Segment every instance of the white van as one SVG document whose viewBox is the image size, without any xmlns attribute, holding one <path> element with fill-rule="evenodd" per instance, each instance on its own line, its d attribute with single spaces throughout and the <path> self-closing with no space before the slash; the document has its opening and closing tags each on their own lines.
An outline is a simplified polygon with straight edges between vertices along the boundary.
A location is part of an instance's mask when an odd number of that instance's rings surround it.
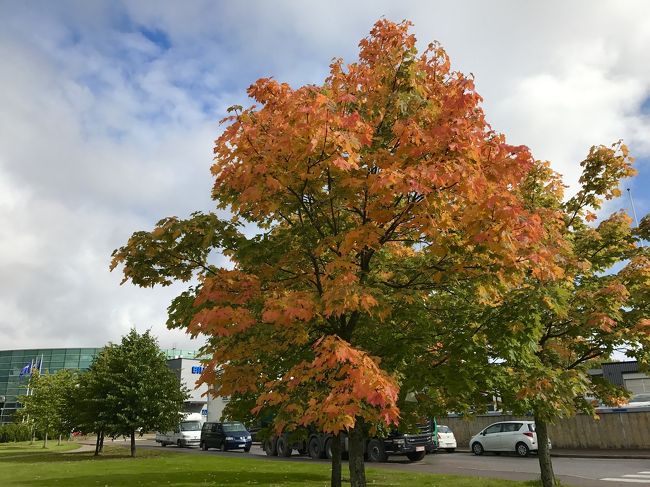
<svg viewBox="0 0 650 487">
<path fill-rule="evenodd" d="M 203 417 L 197 413 L 191 413 L 186 415 L 184 419 L 178 424 L 174 431 L 164 432 L 157 432 L 154 440 L 162 446 L 173 445 L 180 447 L 199 446 Z"/>
</svg>

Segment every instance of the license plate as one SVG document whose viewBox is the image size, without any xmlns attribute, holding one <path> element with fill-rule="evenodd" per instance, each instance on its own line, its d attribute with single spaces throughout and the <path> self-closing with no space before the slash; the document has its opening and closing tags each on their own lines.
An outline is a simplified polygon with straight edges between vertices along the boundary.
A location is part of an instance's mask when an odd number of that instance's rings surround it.
<svg viewBox="0 0 650 487">
<path fill-rule="evenodd" d="M 417 446 L 416 448 L 416 452 L 423 451 L 425 451 L 425 447 L 423 446 Z"/>
<path fill-rule="evenodd" d="M 244 448 L 245 446 L 245 444 L 241 444 L 237 446 L 240 448 Z"/>
</svg>

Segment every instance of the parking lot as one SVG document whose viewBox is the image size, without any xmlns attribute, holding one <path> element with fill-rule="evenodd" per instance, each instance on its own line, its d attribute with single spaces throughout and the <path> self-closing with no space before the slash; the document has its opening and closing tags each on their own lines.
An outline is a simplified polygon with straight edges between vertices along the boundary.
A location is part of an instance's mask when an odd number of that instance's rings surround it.
<svg viewBox="0 0 650 487">
<path fill-rule="evenodd" d="M 457 452 L 452 454 L 442 453 L 427 455 L 422 462 L 410 463 L 403 457 L 391 457 L 388 462 L 380 464 L 367 464 L 368 467 L 403 469 L 415 472 L 434 473 L 489 477 L 516 480 L 531 480 L 539 478 L 539 468 L 537 456 L 532 455 L 526 458 L 520 458 L 513 455 L 500 455 L 488 454 L 478 457 L 466 452 Z M 555 457 L 553 461 L 555 473 L 564 484 L 575 486 L 609 486 L 650 485 L 650 460 L 645 459 Z M 293 456 L 289 458 L 268 457 L 258 445 L 254 445 L 250 453 L 236 452 L 221 452 L 214 450 L 203 452 L 197 448 L 187 448 L 167 447 L 166 451 L 184 454 L 220 455 L 233 455 L 255 459 L 271 459 L 277 461 L 315 461 L 303 456 Z M 161 448 L 152 439 L 138 441 L 138 447 Z"/>
</svg>

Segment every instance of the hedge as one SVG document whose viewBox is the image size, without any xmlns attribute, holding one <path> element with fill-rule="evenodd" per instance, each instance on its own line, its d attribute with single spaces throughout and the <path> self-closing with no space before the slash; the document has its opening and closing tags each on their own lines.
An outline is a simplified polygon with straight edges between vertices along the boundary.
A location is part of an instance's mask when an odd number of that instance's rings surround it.
<svg viewBox="0 0 650 487">
<path fill-rule="evenodd" d="M 16 442 L 21 441 L 27 441 L 31 440 L 31 428 L 27 424 L 19 423 L 8 424 L 0 425 L 0 443 Z"/>
</svg>

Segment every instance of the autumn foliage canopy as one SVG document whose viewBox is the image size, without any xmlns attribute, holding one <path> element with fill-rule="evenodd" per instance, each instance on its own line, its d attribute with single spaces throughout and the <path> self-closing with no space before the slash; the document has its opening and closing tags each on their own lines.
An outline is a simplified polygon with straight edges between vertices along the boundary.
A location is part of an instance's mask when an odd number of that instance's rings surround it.
<svg viewBox="0 0 650 487">
<path fill-rule="evenodd" d="M 171 303 L 169 324 L 209 338 L 206 350 L 212 357 L 201 378 L 220 395 L 249 397 L 255 412 L 268 408 L 275 410 L 277 431 L 311 424 L 331 433 L 354 427 L 358 421 L 386 426 L 400 422 L 400 402 L 408 391 L 399 388 L 403 378 L 398 362 L 373 339 L 379 336 L 405 334 L 426 326 L 427 302 L 461 282 L 472 282 L 481 302 L 490 303 L 531 276 L 544 282 L 562 275 L 563 239 L 558 237 L 564 225 L 561 209 L 532 204 L 525 198 L 532 173 L 540 168 L 526 147 L 510 145 L 487 124 L 472 78 L 451 70 L 449 57 L 437 43 L 418 53 L 408 22 L 397 24 L 381 19 L 360 43 L 359 61 L 349 64 L 334 59 L 325 82 L 296 89 L 272 79 L 259 79 L 247 91 L 256 104 L 248 108 L 232 107 L 214 149 L 214 198 L 219 208 L 232 213 L 230 221 L 198 213 L 187 220 L 167 217 L 151 232 L 136 232 L 126 246 L 114 253 L 113 267 L 123 263 L 126 278 L 143 287 L 197 278 L 197 283 Z M 441 339 L 423 332 L 424 347 L 418 361 L 424 365 L 436 361 Z M 210 263 L 215 249 L 230 258 L 227 269 Z M 409 309 L 420 318 L 405 319 Z"/>
</svg>

